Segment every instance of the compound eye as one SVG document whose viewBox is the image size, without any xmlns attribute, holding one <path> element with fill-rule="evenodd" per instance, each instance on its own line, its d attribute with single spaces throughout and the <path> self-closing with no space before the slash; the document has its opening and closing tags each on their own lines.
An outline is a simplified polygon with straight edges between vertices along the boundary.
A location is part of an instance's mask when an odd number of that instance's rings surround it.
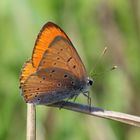
<svg viewBox="0 0 140 140">
<path fill-rule="evenodd" d="M 88 82 L 88 83 L 91 87 L 93 84 L 93 80 L 89 79 Z"/>
</svg>

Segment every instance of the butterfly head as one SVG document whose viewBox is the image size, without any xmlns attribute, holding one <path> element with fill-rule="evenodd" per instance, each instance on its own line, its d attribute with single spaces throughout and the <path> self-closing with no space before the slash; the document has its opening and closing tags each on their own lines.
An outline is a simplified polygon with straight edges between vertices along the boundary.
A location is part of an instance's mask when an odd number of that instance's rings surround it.
<svg viewBox="0 0 140 140">
<path fill-rule="evenodd" d="M 88 77 L 87 80 L 87 86 L 92 86 L 94 81 Z"/>
<path fill-rule="evenodd" d="M 81 89 L 81 93 L 82 91 L 83 93 L 89 91 L 89 87 L 93 85 L 94 81 L 88 77 L 84 83 L 84 85 Z"/>
</svg>

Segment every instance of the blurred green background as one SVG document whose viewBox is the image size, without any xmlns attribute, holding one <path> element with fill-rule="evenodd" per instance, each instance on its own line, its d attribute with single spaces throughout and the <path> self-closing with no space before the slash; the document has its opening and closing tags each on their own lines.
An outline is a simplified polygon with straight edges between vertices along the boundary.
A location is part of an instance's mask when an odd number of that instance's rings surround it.
<svg viewBox="0 0 140 140">
<path fill-rule="evenodd" d="M 0 3 L 0 80 L 0 140 L 25 140 L 26 136 L 26 105 L 20 94 L 19 85 L 19 77 L 21 68 L 23 64 L 31 55 L 35 40 L 38 33 L 42 26 L 48 21 L 52 21 L 60 26 L 65 31 L 72 41 L 83 61 L 87 69 L 88 73 L 93 69 L 95 73 L 100 75 L 94 77 L 95 84 L 91 89 L 90 93 L 92 97 L 92 104 L 106 109 L 123 112 L 131 114 L 140 115 L 140 0 L 74 0 L 51 0 L 41 0 L 37 1 L 29 0 L 1 0 Z M 117 122 L 98 118 L 62 109 L 51 108 L 43 106 L 37 106 L 37 140 L 120 140 L 140 140 L 140 128 L 135 127 Z M 76 101 L 87 105 L 87 99 L 81 94 Z M 107 52 L 103 57 L 99 63 L 98 61 L 99 57 L 105 46 L 109 48 Z M 119 69 L 112 71 L 108 71 L 113 65 L 117 65 Z M 98 63 L 96 67 L 94 67 L 96 63 Z"/>
</svg>

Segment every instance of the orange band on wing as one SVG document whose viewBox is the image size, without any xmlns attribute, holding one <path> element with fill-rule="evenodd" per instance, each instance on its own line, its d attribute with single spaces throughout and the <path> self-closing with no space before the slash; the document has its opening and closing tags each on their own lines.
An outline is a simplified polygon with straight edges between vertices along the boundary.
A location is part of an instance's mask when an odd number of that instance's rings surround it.
<svg viewBox="0 0 140 140">
<path fill-rule="evenodd" d="M 37 70 L 32 66 L 32 61 L 30 60 L 26 62 L 23 67 L 21 72 L 20 81 L 20 87 L 24 84 L 25 80 L 33 73 Z"/>
<path fill-rule="evenodd" d="M 56 36 L 61 36 L 69 40 L 70 42 L 70 40 L 67 36 L 62 29 L 59 28 L 56 24 L 49 22 L 48 23 L 44 25 L 39 34 L 35 44 L 32 56 L 32 62 L 34 67 L 37 68 L 41 60 L 44 53 L 48 47 L 49 45 L 53 40 Z"/>
</svg>

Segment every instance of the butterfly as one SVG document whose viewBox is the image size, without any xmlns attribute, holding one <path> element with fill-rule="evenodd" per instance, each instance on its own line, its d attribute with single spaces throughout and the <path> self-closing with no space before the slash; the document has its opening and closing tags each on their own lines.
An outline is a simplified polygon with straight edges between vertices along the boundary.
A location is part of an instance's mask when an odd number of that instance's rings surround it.
<svg viewBox="0 0 140 140">
<path fill-rule="evenodd" d="M 81 93 L 85 93 L 88 91 L 88 87 L 92 85 L 93 81 L 89 78 L 88 78 L 85 67 L 82 62 L 82 61 L 72 43 L 69 38 L 63 30 L 57 25 L 51 22 L 47 22 L 42 28 L 36 40 L 33 51 L 31 59 L 26 62 L 23 67 L 21 71 L 20 80 L 20 87 L 22 91 L 22 95 L 27 103 L 40 104 L 44 104 L 46 105 L 55 103 L 61 101 L 65 99 L 71 99 L 78 96 Z"/>
</svg>

